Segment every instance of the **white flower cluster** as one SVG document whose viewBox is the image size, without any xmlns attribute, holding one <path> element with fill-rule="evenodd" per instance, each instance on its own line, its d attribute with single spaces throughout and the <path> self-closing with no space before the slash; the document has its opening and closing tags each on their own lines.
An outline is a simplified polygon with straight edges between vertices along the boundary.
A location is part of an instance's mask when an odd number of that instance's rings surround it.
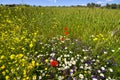
<svg viewBox="0 0 120 80">
<path fill-rule="evenodd" d="M 101 56 L 97 55 L 97 56 L 92 55 L 91 56 L 89 52 L 91 51 L 90 48 L 84 48 L 79 46 L 79 45 L 83 46 L 82 45 L 77 43 L 80 41 L 76 40 L 71 41 L 71 40 L 67 38 L 64 42 L 60 40 L 61 36 L 60 38 L 56 37 L 52 38 L 54 39 L 48 41 L 48 43 L 44 45 L 45 44 L 40 44 L 42 48 L 41 49 L 39 52 L 38 56 L 37 54 L 37 59 L 41 61 L 38 62 L 42 64 L 36 69 L 40 76 L 39 75 L 39 79 L 45 80 L 48 79 L 68 80 L 94 80 L 105 79 L 103 80 L 111 79 L 110 75 L 113 71 L 113 69 L 108 66 L 106 66 L 110 64 L 99 57 Z M 58 66 L 54 67 L 52 67 L 50 62 L 54 60 L 58 62 Z"/>
</svg>

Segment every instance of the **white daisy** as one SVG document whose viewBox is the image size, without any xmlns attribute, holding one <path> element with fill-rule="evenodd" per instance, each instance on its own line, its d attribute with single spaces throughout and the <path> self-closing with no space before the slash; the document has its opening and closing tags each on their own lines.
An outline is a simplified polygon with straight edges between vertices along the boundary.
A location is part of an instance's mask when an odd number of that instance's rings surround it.
<svg viewBox="0 0 120 80">
<path fill-rule="evenodd" d="M 79 76 L 82 80 L 84 77 L 84 75 L 83 74 L 79 74 Z"/>
</svg>

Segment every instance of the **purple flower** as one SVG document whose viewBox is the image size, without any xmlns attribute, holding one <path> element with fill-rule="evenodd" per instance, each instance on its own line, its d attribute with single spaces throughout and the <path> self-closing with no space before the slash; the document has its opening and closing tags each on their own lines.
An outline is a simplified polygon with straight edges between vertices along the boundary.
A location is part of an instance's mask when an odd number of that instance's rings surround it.
<svg viewBox="0 0 120 80">
<path fill-rule="evenodd" d="M 70 76 L 69 78 L 68 76 L 67 80 L 71 80 Z"/>
<path fill-rule="evenodd" d="M 101 79 L 104 79 L 104 77 L 102 76 L 98 77 Z"/>
</svg>

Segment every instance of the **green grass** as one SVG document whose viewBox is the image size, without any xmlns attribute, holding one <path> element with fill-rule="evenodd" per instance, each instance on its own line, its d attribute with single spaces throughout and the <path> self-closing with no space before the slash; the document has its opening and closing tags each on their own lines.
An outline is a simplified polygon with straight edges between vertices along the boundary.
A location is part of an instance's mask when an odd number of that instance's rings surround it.
<svg viewBox="0 0 120 80">
<path fill-rule="evenodd" d="M 108 50 L 108 56 L 104 57 L 104 55 L 100 55 L 104 58 L 111 58 L 114 57 L 119 66 L 116 68 L 115 66 L 115 77 L 119 75 L 116 74 L 120 73 L 120 69 L 119 68 L 120 64 L 119 59 L 120 61 L 120 54 L 119 56 L 120 50 L 120 32 L 119 34 L 120 28 L 120 10 L 109 9 L 89 8 L 69 7 L 26 7 L 22 6 L 24 7 L 0 7 L 0 56 L 5 55 L 5 59 L 9 59 L 10 54 L 16 54 L 16 55 L 21 53 L 25 55 L 35 50 L 34 48 L 29 48 L 30 43 L 31 45 L 32 43 L 34 47 L 34 44 L 40 40 L 44 42 L 48 40 L 50 38 L 54 37 L 58 35 L 63 35 L 64 30 L 63 29 L 64 27 L 68 27 L 69 35 L 68 33 L 67 37 L 73 39 L 78 39 L 84 44 L 91 47 L 95 55 L 100 53 L 101 50 Z M 7 62 L 6 63 L 1 60 L 3 59 L 0 59 L 0 66 L 2 66 L 2 64 L 6 65 L 5 70 L 9 69 L 9 67 L 13 68 L 13 66 L 9 65 L 9 61 L 5 60 Z M 113 31 L 118 31 L 113 35 L 112 37 L 112 32 L 115 32 Z M 111 50 L 115 50 L 115 52 L 111 52 Z M 98 40 L 93 40 L 97 37 Z M 93 35 L 96 37 L 91 37 Z M 25 47 L 25 51 L 23 50 Z M 30 63 L 25 62 L 28 64 Z M 99 35 L 101 34 L 102 36 Z M 23 64 L 18 64 L 21 65 Z"/>
</svg>

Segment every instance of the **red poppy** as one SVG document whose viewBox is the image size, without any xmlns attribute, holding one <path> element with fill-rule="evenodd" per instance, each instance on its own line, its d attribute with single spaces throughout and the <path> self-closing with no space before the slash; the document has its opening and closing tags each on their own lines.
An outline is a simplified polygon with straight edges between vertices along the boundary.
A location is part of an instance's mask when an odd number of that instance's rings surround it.
<svg viewBox="0 0 120 80">
<path fill-rule="evenodd" d="M 64 41 L 65 39 L 66 38 L 61 38 L 61 41 Z"/>
<path fill-rule="evenodd" d="M 58 64 L 59 63 L 55 60 L 54 60 L 50 62 L 51 66 L 56 67 Z"/>
<path fill-rule="evenodd" d="M 64 31 L 64 35 L 68 35 L 68 34 L 67 30 L 65 33 Z"/>
<path fill-rule="evenodd" d="M 64 27 L 64 30 L 68 30 L 68 27 Z"/>
</svg>

